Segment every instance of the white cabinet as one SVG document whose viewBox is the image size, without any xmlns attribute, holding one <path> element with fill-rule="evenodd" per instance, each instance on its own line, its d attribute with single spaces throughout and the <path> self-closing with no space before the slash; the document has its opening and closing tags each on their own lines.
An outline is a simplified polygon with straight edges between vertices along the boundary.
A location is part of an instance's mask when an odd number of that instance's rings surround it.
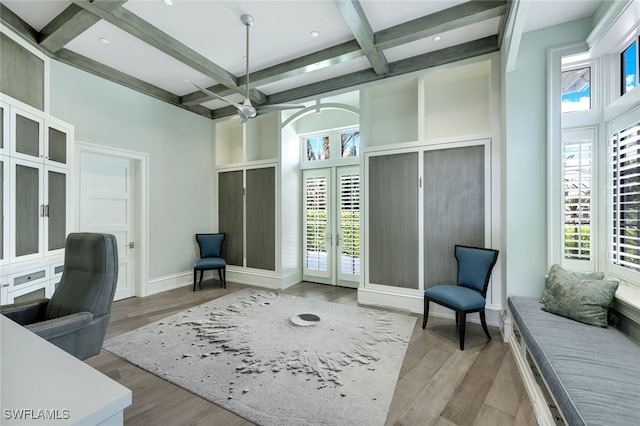
<svg viewBox="0 0 640 426">
<path fill-rule="evenodd" d="M 59 282 L 62 272 L 63 261 L 61 256 L 48 258 L 47 261 L 40 261 L 26 262 L 3 268 L 3 276 L 0 276 L 0 293 L 2 305 L 25 302 L 41 298 L 50 298 L 55 290 L 55 285 Z"/>
<path fill-rule="evenodd" d="M 69 178 L 69 164 L 73 133 L 73 127 L 41 112 L 24 105 L 14 105 L 9 102 L 0 102 L 2 125 L 0 129 L 2 140 L 0 155 L 0 173 L 2 177 L 2 194 L 0 208 L 2 215 L 0 265 L 40 259 L 62 253 L 69 228 L 68 212 Z"/>
</svg>

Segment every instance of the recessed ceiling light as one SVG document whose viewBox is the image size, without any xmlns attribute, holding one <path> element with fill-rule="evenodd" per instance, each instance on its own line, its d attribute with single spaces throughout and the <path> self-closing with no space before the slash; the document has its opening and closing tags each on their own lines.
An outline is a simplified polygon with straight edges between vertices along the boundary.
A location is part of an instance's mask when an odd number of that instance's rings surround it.
<svg viewBox="0 0 640 426">
<path fill-rule="evenodd" d="M 315 30 L 310 32 L 310 36 L 313 38 L 317 38 L 319 36 L 319 32 Z"/>
<path fill-rule="evenodd" d="M 433 41 L 436 42 L 440 41 L 441 39 L 441 37 L 439 36 L 435 36 L 434 38 L 433 36 Z"/>
<path fill-rule="evenodd" d="M 162 0 L 163 3 L 168 6 L 172 6 L 174 4 L 173 1 L 174 0 Z"/>
<path fill-rule="evenodd" d="M 98 39 L 100 40 L 100 41 L 105 44 L 109 44 L 110 42 L 110 40 L 106 38 L 102 37 Z"/>
<path fill-rule="evenodd" d="M 183 80 L 184 82 L 188 82 L 191 81 L 187 78 L 184 78 Z"/>
</svg>

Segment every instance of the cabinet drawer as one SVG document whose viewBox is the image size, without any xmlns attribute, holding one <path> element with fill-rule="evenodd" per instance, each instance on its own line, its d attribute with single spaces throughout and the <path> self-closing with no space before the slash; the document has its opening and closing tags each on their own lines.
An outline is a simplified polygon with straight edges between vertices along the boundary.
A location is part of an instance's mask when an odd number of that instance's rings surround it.
<svg viewBox="0 0 640 426">
<path fill-rule="evenodd" d="M 7 293 L 7 304 L 22 303 L 42 298 L 49 298 L 51 294 L 48 282 L 44 280 L 44 282 L 35 283 L 30 285 L 18 288 L 16 290 Z"/>
<path fill-rule="evenodd" d="M 49 265 L 43 265 L 41 267 L 8 275 L 8 291 L 11 292 L 24 287 L 30 286 L 37 283 L 45 282 L 49 280 Z"/>
</svg>

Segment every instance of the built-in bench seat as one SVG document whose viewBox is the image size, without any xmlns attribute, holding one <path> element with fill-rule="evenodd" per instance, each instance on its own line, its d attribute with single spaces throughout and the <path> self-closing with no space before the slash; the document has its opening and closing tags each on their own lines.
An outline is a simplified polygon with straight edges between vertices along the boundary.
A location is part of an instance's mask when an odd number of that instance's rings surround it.
<svg viewBox="0 0 640 426">
<path fill-rule="evenodd" d="M 509 297 L 508 304 L 513 321 L 512 345 L 521 373 L 524 362 L 534 370 L 529 375 L 536 376 L 538 371 L 547 389 L 541 389 L 542 393 L 552 396 L 551 405 L 556 405 L 560 415 L 555 414 L 553 407 L 545 413 L 551 412 L 552 422 L 570 425 L 618 425 L 623 426 L 640 425 L 640 346 L 613 327 L 604 328 L 585 324 L 543 311 L 538 299 L 526 297 Z M 539 424 L 547 424 L 551 422 L 534 404 Z M 532 381 L 523 374 L 525 386 Z"/>
</svg>

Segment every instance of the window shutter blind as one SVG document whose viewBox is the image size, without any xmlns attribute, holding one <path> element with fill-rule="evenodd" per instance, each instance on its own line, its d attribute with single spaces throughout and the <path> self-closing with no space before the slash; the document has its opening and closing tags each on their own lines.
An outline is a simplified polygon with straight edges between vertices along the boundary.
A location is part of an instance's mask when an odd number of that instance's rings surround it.
<svg viewBox="0 0 640 426">
<path fill-rule="evenodd" d="M 358 173 L 341 175 L 340 182 L 340 231 L 342 244 L 341 249 L 341 272 L 345 274 L 352 274 L 356 275 L 360 273 L 359 256 L 360 258 L 360 213 L 359 209 L 360 191 L 360 178 Z"/>
<path fill-rule="evenodd" d="M 305 208 L 306 212 L 305 233 L 306 268 L 310 270 L 327 271 L 327 251 L 325 245 L 325 235 L 327 228 L 327 177 L 308 177 L 305 181 Z"/>
<path fill-rule="evenodd" d="M 590 260 L 591 252 L 591 178 L 592 140 L 587 140 L 564 141 L 564 258 L 576 260 Z"/>
<path fill-rule="evenodd" d="M 640 208 L 640 121 L 639 121 L 613 134 L 612 139 L 611 163 L 612 177 L 612 217 L 611 260 L 614 264 L 640 273 L 640 237 L 638 233 L 638 215 Z"/>
</svg>

